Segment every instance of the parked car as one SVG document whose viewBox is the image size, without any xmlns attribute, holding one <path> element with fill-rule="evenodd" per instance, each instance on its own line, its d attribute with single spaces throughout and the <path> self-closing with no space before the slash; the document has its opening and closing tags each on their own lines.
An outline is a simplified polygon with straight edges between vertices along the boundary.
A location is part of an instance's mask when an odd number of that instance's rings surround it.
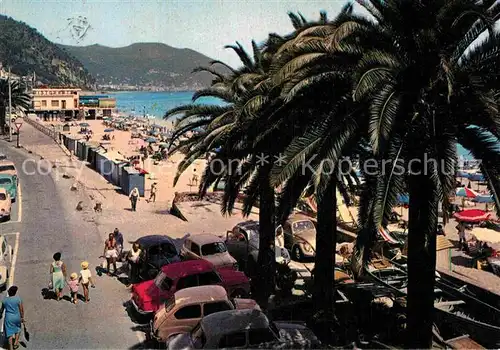
<svg viewBox="0 0 500 350">
<path fill-rule="evenodd" d="M 158 274 L 162 267 L 168 264 L 181 261 L 180 255 L 172 239 L 165 235 L 152 235 L 139 238 L 137 241 L 129 243 L 139 243 L 141 250 L 141 254 L 139 258 L 139 267 L 138 272 L 139 276 L 132 276 L 135 280 L 139 279 L 145 281 L 154 279 Z"/>
<path fill-rule="evenodd" d="M 142 316 L 151 317 L 160 308 L 162 304 L 173 296 L 175 292 L 186 288 L 207 285 L 219 285 L 223 286 L 231 297 L 240 297 L 248 295 L 250 290 L 249 281 L 244 273 L 230 269 L 222 269 L 216 270 L 213 264 L 205 260 L 189 260 L 170 264 L 163 266 L 159 275 L 153 280 L 141 282 L 132 286 L 132 295 L 131 302 L 137 312 Z"/>
<path fill-rule="evenodd" d="M 236 261 L 229 253 L 223 239 L 213 234 L 201 234 L 190 236 L 186 239 L 181 250 L 181 256 L 187 259 L 204 259 L 209 261 L 214 264 L 218 268 L 231 268 L 238 269 L 238 265 Z"/>
<path fill-rule="evenodd" d="M 238 309 L 260 309 L 257 303 L 251 299 L 229 299 L 226 291 L 222 286 L 216 285 L 208 285 L 206 286 L 192 287 L 177 291 L 156 313 L 151 323 L 151 338 L 159 342 L 164 342 L 170 337 L 177 334 L 190 332 L 195 325 L 199 322 L 201 318 L 216 312 Z"/>
<path fill-rule="evenodd" d="M 321 344 L 313 332 L 301 323 L 271 322 L 261 310 L 231 310 L 214 313 L 204 317 L 190 333 L 181 334 L 171 337 L 167 342 L 168 350 L 179 349 L 212 349 L 235 348 L 299 348 L 303 349 L 310 348 L 320 348 Z"/>
<path fill-rule="evenodd" d="M 301 261 L 305 258 L 311 258 L 315 256 L 316 244 L 316 229 L 312 220 L 307 216 L 300 214 L 292 214 L 283 225 L 279 225 L 276 229 L 276 236 L 283 235 L 284 237 L 284 245 L 291 253 L 293 260 Z"/>
<path fill-rule="evenodd" d="M 259 222 L 251 220 L 237 224 L 231 231 L 227 231 L 226 236 L 226 245 L 229 252 L 237 261 L 241 270 L 246 272 L 248 276 L 254 276 L 256 272 L 255 269 L 259 252 Z M 290 253 L 284 248 L 276 245 L 276 260 L 279 264 L 283 262 L 288 263 L 290 260 Z"/>
<path fill-rule="evenodd" d="M 4 235 L 0 235 L 0 290 L 5 290 L 6 288 L 10 272 L 10 268 L 12 259 L 13 251 L 12 247 L 9 245 Z"/>
<path fill-rule="evenodd" d="M 9 220 L 11 215 L 11 209 L 12 205 L 10 195 L 8 191 L 4 188 L 0 188 L 0 219 L 5 219 Z"/>
<path fill-rule="evenodd" d="M 15 177 L 17 184 L 18 174 L 18 173 L 14 163 L 12 161 L 4 159 L 5 160 L 0 160 L 0 174 L 6 174 Z"/>
<path fill-rule="evenodd" d="M 4 174 L 0 174 L 0 188 L 4 189 L 8 192 L 12 202 L 15 202 L 17 194 L 17 191 L 16 178 L 10 175 Z"/>
</svg>

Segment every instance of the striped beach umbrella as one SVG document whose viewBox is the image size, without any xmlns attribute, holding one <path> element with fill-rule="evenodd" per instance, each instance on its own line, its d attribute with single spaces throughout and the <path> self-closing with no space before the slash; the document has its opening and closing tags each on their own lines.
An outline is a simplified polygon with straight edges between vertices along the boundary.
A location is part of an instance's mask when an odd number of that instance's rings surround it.
<svg viewBox="0 0 500 350">
<path fill-rule="evenodd" d="M 460 197 L 474 198 L 478 196 L 479 194 L 475 191 L 472 190 L 472 189 L 464 187 L 459 187 L 461 188 L 457 188 L 455 194 Z"/>
</svg>

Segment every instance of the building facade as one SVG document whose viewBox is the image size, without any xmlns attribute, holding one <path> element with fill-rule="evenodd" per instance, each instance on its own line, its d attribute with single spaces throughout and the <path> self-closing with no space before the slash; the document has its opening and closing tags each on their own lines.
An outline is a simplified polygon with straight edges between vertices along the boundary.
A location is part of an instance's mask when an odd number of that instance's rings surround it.
<svg viewBox="0 0 500 350">
<path fill-rule="evenodd" d="M 85 119 L 83 118 L 96 119 L 105 116 L 111 116 L 112 111 L 116 108 L 116 99 L 111 98 L 107 95 L 97 95 L 85 92 L 78 88 L 50 88 L 35 88 L 32 90 L 33 112 L 45 118 L 49 115 L 55 115 L 68 118 L 76 118 Z"/>
<path fill-rule="evenodd" d="M 76 116 L 79 110 L 79 95 L 82 89 L 74 88 L 34 88 L 32 91 L 33 109 L 36 114 L 53 113 L 59 113 L 65 116 L 73 117 Z"/>
</svg>

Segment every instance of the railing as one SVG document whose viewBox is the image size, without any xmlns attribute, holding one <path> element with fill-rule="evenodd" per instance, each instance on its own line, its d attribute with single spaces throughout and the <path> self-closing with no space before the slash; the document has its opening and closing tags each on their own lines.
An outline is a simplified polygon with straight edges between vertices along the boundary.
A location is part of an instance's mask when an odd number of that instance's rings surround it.
<svg viewBox="0 0 500 350">
<path fill-rule="evenodd" d="M 24 121 L 43 133 L 52 138 L 55 142 L 59 144 L 60 142 L 60 132 L 56 131 L 57 130 L 52 130 L 49 128 L 32 119 L 27 116 L 23 117 Z"/>
</svg>

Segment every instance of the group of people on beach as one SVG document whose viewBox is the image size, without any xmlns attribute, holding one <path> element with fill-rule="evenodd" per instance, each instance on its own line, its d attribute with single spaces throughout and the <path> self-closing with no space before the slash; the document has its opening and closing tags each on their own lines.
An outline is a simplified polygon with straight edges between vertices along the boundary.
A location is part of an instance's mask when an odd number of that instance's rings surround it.
<svg viewBox="0 0 500 350">
<path fill-rule="evenodd" d="M 131 203 L 131 208 L 132 212 L 137 210 L 137 202 L 140 201 L 140 193 L 138 188 L 136 187 L 135 186 L 129 194 L 129 199 Z M 150 197 L 146 201 L 149 203 L 154 202 L 152 203 L 156 202 L 156 198 L 158 189 L 157 186 L 157 182 L 155 182 L 151 184 L 150 193 Z"/>
</svg>

